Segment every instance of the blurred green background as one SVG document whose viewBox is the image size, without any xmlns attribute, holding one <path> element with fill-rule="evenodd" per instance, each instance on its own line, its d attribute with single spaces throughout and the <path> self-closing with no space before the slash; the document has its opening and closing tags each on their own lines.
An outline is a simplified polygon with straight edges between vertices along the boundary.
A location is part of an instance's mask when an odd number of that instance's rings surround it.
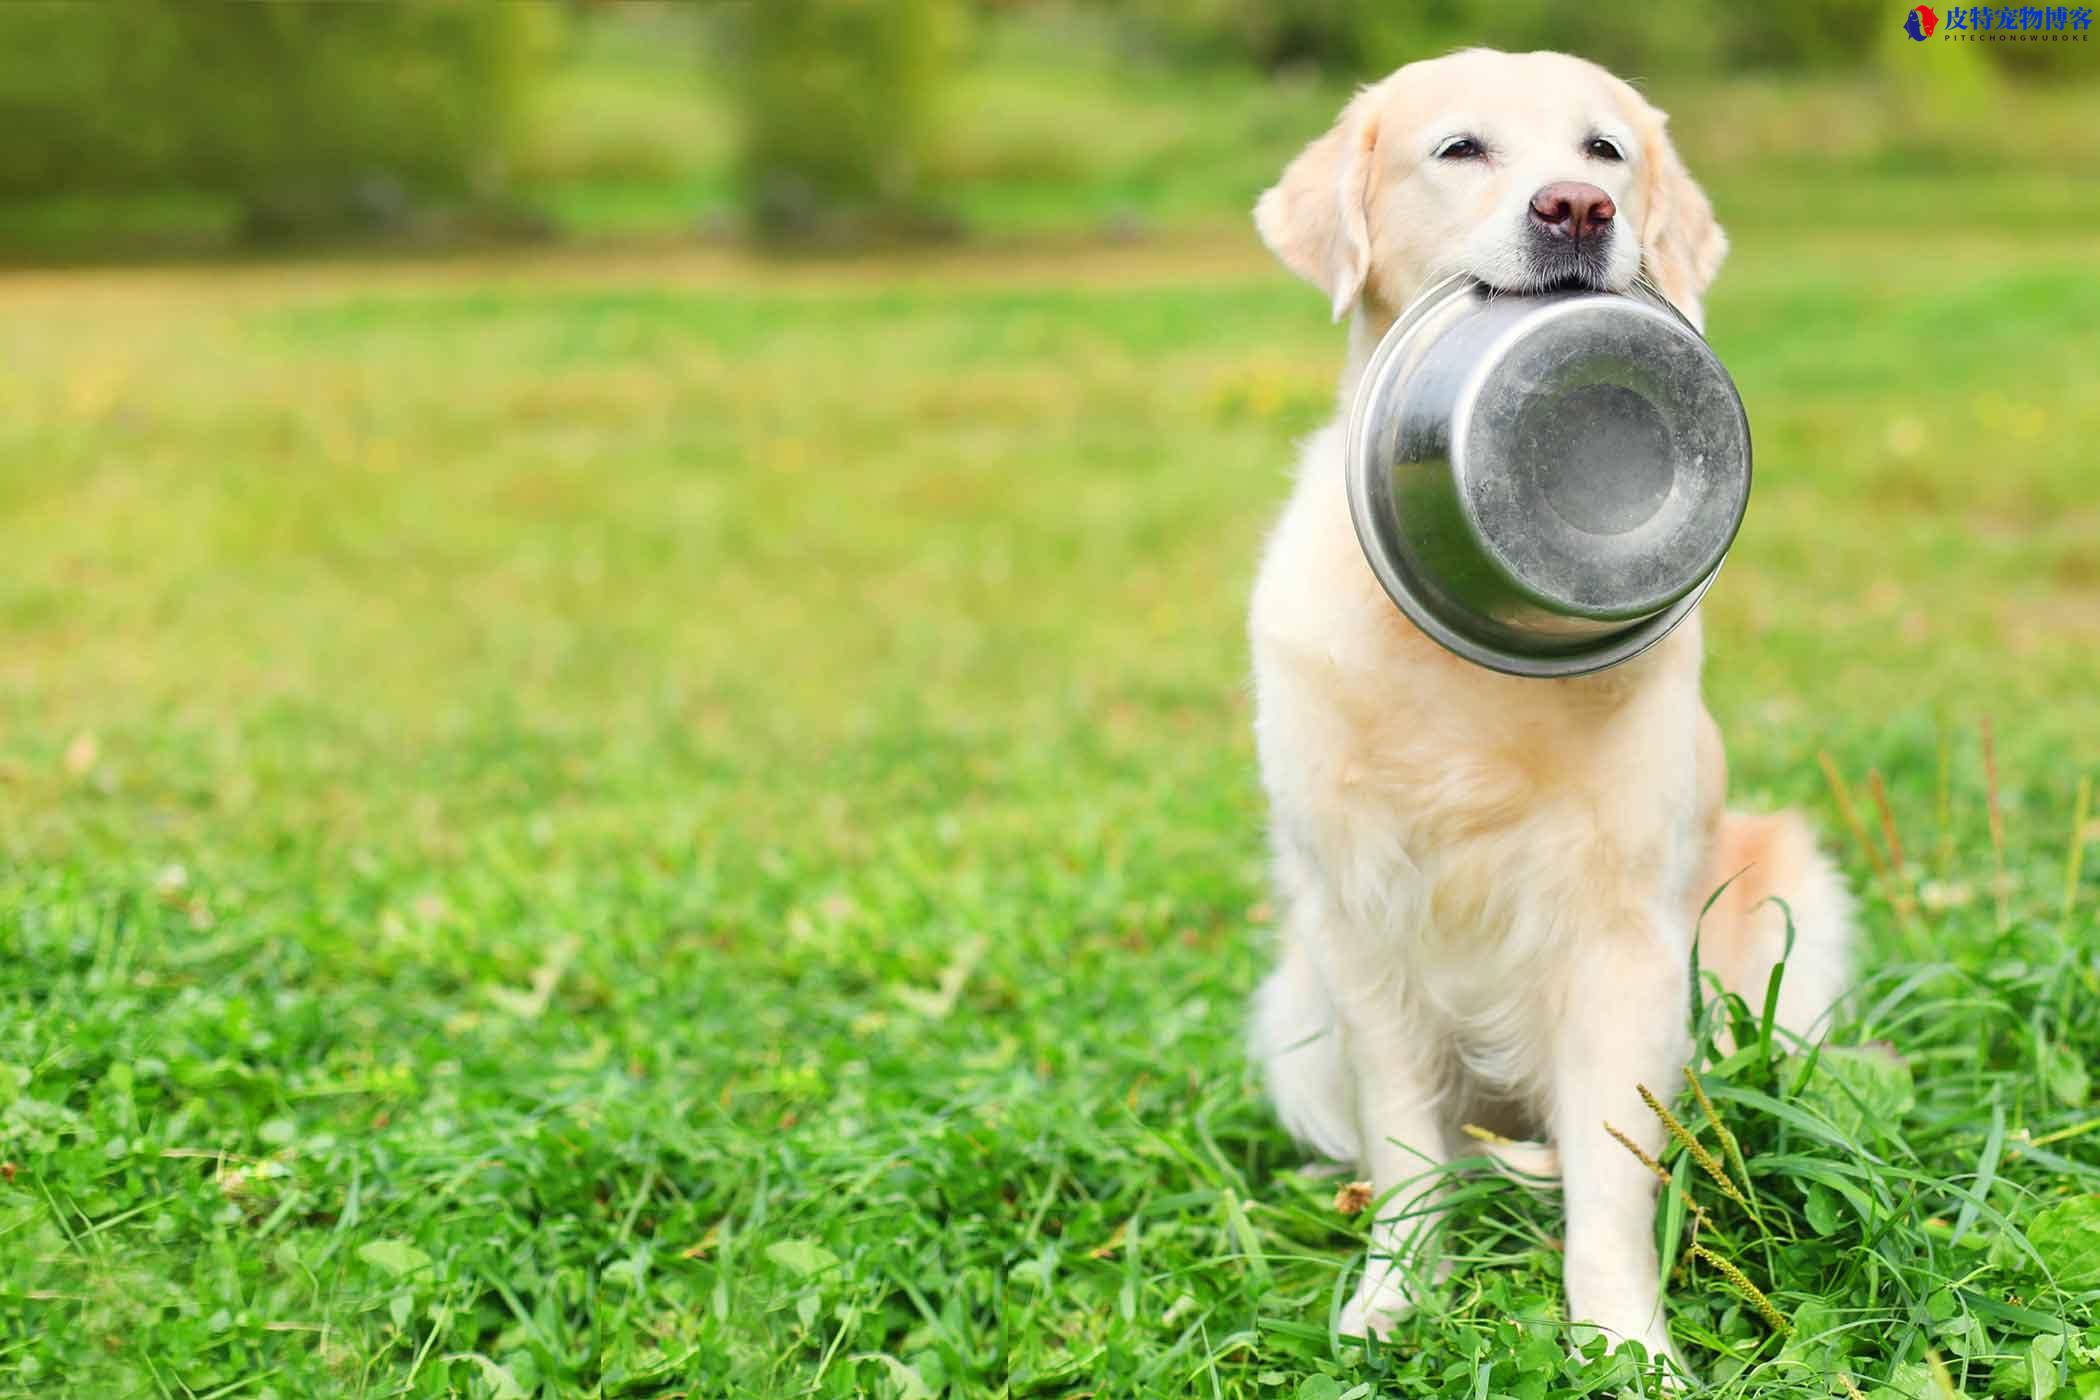
<svg viewBox="0 0 2100 1400">
<path fill-rule="evenodd" d="M 1877 969 L 1917 970 L 1896 905 L 1940 910 L 1944 957 L 1982 967 L 2019 911 L 2100 904 L 2073 793 L 2100 760 L 2100 49 L 1908 40 L 1902 5 L 1829 0 L 1682 5 L 770 0 L 697 6 L 12 4 L 0 8 L 0 638 L 0 1394 L 887 1394 L 1276 1392 L 1328 1361 L 1306 1337 L 1227 1345 L 1259 1307 L 1318 1322 L 1349 1244 L 1315 1209 L 1241 1062 L 1237 1028 L 1268 935 L 1241 616 L 1256 554 L 1302 437 L 1332 414 L 1339 332 L 1256 243 L 1246 211 L 1361 80 L 1458 43 L 1565 47 L 1609 63 L 1656 99 L 1734 241 L 1708 327 L 1750 405 L 1760 477 L 1747 528 L 1708 605 L 1709 685 L 1741 802 L 1803 801 L 1844 841 L 1814 758 L 1882 776 L 1907 852 L 1889 885 L 1848 848 Z M 2006 1076 L 2083 1042 L 2051 1017 L 2090 1002 L 2071 974 L 1978 1035 Z M 1945 1319 L 1876 1296 L 1859 1282 L 1861 1376 L 1917 1362 Z M 1679 1301 L 1716 1373 L 1752 1325 L 1689 1285 Z M 1972 1092 L 1918 1138 L 1972 1167 L 1983 1133 Z M 1172 1237 L 1126 1271 L 1120 1224 L 1148 1202 Z M 2003 856 L 1993 850 L 1978 725 L 1993 721 Z M 1503 1277 L 1555 1286 L 1540 1243 Z M 1250 1282 L 1246 1240 L 1278 1251 Z"/>
<path fill-rule="evenodd" d="M 450 247 L 478 241 L 732 234 L 818 247 L 1065 229 L 1115 233 L 1232 216 L 1354 84 L 1412 59 L 1466 44 L 1578 51 L 1643 84 L 1677 110 L 1693 154 L 1725 195 L 1781 177 L 1815 177 L 1827 203 L 1835 171 L 1922 180 L 2092 168 L 2090 42 L 1956 43 L 1949 24 L 1919 45 L 1873 0 L 1785 0 L 1758 6 L 1703 0 L 1655 13 L 1632 7 L 1452 1 L 1404 7 L 1365 0 L 920 0 L 630 5 L 602 3 L 96 6 L 32 0 L 0 9 L 0 112 L 11 136 L 0 156 L 0 246 L 22 259 L 217 253 L 290 242 Z"/>
</svg>

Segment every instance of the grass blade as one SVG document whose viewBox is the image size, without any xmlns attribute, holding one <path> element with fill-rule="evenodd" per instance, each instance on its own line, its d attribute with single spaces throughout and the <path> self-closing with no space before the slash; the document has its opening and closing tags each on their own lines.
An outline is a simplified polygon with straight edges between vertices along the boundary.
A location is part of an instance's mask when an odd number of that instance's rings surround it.
<svg viewBox="0 0 2100 1400">
<path fill-rule="evenodd" d="M 1974 1224 L 1979 1210 L 1994 1182 L 2005 1141 L 2005 1118 L 2002 1104 L 1994 1101 L 1992 1107 L 1992 1120 L 1978 1164 L 1973 1190 L 1974 1195 L 1965 1202 L 1957 1217 L 1949 1244 L 1958 1244 Z"/>
<path fill-rule="evenodd" d="M 2061 913 L 2064 920 L 2069 920 L 2075 908 L 2082 871 L 2082 862 L 2092 795 L 2092 779 L 2090 774 L 2081 776 L 2075 797 L 2070 839 L 2066 862 L 2066 871 Z"/>
<path fill-rule="evenodd" d="M 1819 752 L 1818 759 L 1841 820 L 1863 852 L 1886 901 L 1894 911 L 1906 934 L 1913 933 L 1911 901 L 1900 893 L 1886 858 L 1867 830 L 1849 787 L 1830 754 L 1827 750 Z"/>
<path fill-rule="evenodd" d="M 2005 858 L 2005 830 L 1995 749 L 1994 730 L 1990 717 L 1986 715 L 1980 722 L 1982 750 L 1986 779 L 1989 825 L 1994 864 L 1994 879 L 1993 886 L 1997 912 L 1997 928 L 2002 933 L 2010 926 L 2009 889 Z"/>
<path fill-rule="evenodd" d="M 1875 768 L 1869 770 L 1868 780 L 1870 793 L 1875 802 L 1892 865 L 1900 875 L 1906 864 L 1905 854 L 1898 827 L 1880 770 Z"/>
<path fill-rule="evenodd" d="M 1792 955 L 1796 936 L 1796 928 L 1790 906 L 1775 894 L 1770 901 L 1778 906 L 1785 920 L 1785 931 L 1782 955 L 1769 972 L 1759 1027 L 1759 1052 L 1761 1061 L 1769 1066 L 1771 1062 L 1771 1049 L 1780 993 L 1787 964 Z"/>
<path fill-rule="evenodd" d="M 1952 730 L 1942 715 L 1937 723 L 1936 828 L 1935 878 L 1944 883 L 1951 877 L 1954 855 L 1954 835 L 1951 816 L 1952 748 Z"/>
</svg>

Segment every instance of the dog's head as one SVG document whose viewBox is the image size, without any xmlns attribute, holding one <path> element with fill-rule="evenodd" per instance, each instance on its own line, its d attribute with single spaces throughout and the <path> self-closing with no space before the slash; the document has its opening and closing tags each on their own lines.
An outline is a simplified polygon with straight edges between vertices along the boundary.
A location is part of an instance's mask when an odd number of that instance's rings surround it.
<svg viewBox="0 0 2100 1400">
<path fill-rule="evenodd" d="M 1256 223 L 1265 242 L 1286 266 L 1327 293 L 1337 320 L 1364 301 L 1385 319 L 1417 293 L 1442 277 L 1463 271 L 1500 290 L 1522 292 L 1574 286 L 1623 291 L 1642 275 L 1697 324 L 1703 296 L 1726 251 L 1726 238 L 1666 136 L 1665 117 L 1628 85 L 1592 63 L 1562 54 L 1469 50 L 1403 67 L 1349 102 L 1333 129 L 1307 147 L 1256 205 Z"/>
</svg>

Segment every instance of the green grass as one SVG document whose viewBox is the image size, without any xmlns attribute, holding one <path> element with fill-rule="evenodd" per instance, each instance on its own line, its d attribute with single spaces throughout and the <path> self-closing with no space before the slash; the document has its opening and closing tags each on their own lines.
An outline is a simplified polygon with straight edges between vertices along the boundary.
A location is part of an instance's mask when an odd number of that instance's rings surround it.
<svg viewBox="0 0 2100 1400">
<path fill-rule="evenodd" d="M 1327 1332 L 1363 1238 L 1271 1121 L 1239 1048 L 1243 1006 L 1270 939 L 1240 618 L 1255 556 L 1300 436 L 1330 412 L 1339 336 L 1237 220 L 1270 155 L 1251 146 L 1160 190 L 1155 237 L 1111 250 L 1075 241 L 1121 148 L 1104 133 L 1077 167 L 980 160 L 985 207 L 1032 238 L 875 262 L 778 264 L 662 246 L 469 260 L 10 274 L 0 352 L 0 1005 L 0 1393 L 30 1395 L 1521 1395 L 1615 1392 L 1628 1363 L 1569 1353 L 1559 1332 L 1557 1202 L 1469 1173 L 1451 1229 L 1461 1268 L 1390 1345 L 1368 1350 Z M 1705 1078 L 1744 1155 L 1755 1218 L 1678 1153 L 1665 1230 L 1674 1335 L 1716 1395 L 1925 1395 L 2100 1396 L 2100 1120 L 2087 1069 L 2100 1054 L 2100 851 L 2072 823 L 2078 780 L 2100 769 L 2100 292 L 2085 237 L 2100 186 L 2037 155 L 1933 177 L 1876 143 L 1814 159 L 1738 153 L 1870 110 L 1854 90 L 1738 87 L 1677 112 L 1738 245 L 1709 309 L 1713 339 L 1747 396 L 1760 456 L 1751 520 L 1708 606 L 1709 686 L 1743 804 L 1808 804 L 1863 889 L 1866 953 L 1857 1011 L 1816 1064 L 1757 1043 Z M 1882 773 L 1922 905 L 1901 918 L 1837 820 L 1815 759 L 1827 749 L 1855 787 Z M 1708 1212 L 1696 1242 L 1737 1266 L 1793 1328 L 1781 1336 L 1690 1243 L 1684 1200 Z M 1993 720 L 2004 839 L 2000 887 L 1977 724 Z M 982 83 L 1048 84 L 1016 56 Z M 668 120 L 644 93 L 618 120 Z M 1246 111 L 1324 96 L 1243 95 Z"/>
</svg>

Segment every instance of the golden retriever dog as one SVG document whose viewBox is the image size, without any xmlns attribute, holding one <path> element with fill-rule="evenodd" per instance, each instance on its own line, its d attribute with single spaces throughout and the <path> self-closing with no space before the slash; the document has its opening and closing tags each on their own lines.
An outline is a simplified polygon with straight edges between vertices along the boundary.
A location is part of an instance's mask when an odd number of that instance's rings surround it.
<svg viewBox="0 0 2100 1400">
<path fill-rule="evenodd" d="M 1565 1202 L 1565 1289 L 1571 1318 L 1668 1355 L 1653 1226 L 1657 1182 L 1605 1128 L 1608 1123 L 1656 1154 L 1663 1133 L 1636 1086 L 1672 1096 L 1689 1053 L 1688 1005 L 1695 938 L 1702 967 L 1758 1007 L 1792 919 L 1795 935 L 1777 1015 L 1791 1033 L 1812 1034 L 1845 986 L 1849 896 L 1799 816 L 1725 812 L 1723 743 L 1700 698 L 1701 630 L 1696 613 L 1654 649 L 1612 670 L 1573 679 L 1510 678 L 1450 655 L 1412 625 L 1381 590 L 1352 532 L 1340 421 L 1305 442 L 1293 494 L 1266 548 L 1250 612 L 1259 746 L 1283 922 L 1279 965 L 1256 994 L 1251 1042 L 1282 1123 L 1309 1148 L 1367 1173 L 1380 1200 L 1366 1272 L 1339 1319 L 1342 1333 L 1385 1332 L 1438 1273 L 1434 1231 L 1445 1162 L 1480 1150 L 1457 1132 L 1468 1121 L 1545 1142 L 1507 1148 L 1509 1160 L 1560 1180 Z M 1625 82 L 1573 56 L 1473 50 L 1407 66 L 1360 92 L 1259 200 L 1255 220 L 1266 245 L 1350 322 L 1340 399 L 1346 411 L 1369 354 L 1411 297 L 1462 271 L 1510 293 L 1576 286 L 1622 291 L 1644 278 L 1695 323 L 1727 242 L 1665 134 L 1665 118 Z"/>
</svg>

